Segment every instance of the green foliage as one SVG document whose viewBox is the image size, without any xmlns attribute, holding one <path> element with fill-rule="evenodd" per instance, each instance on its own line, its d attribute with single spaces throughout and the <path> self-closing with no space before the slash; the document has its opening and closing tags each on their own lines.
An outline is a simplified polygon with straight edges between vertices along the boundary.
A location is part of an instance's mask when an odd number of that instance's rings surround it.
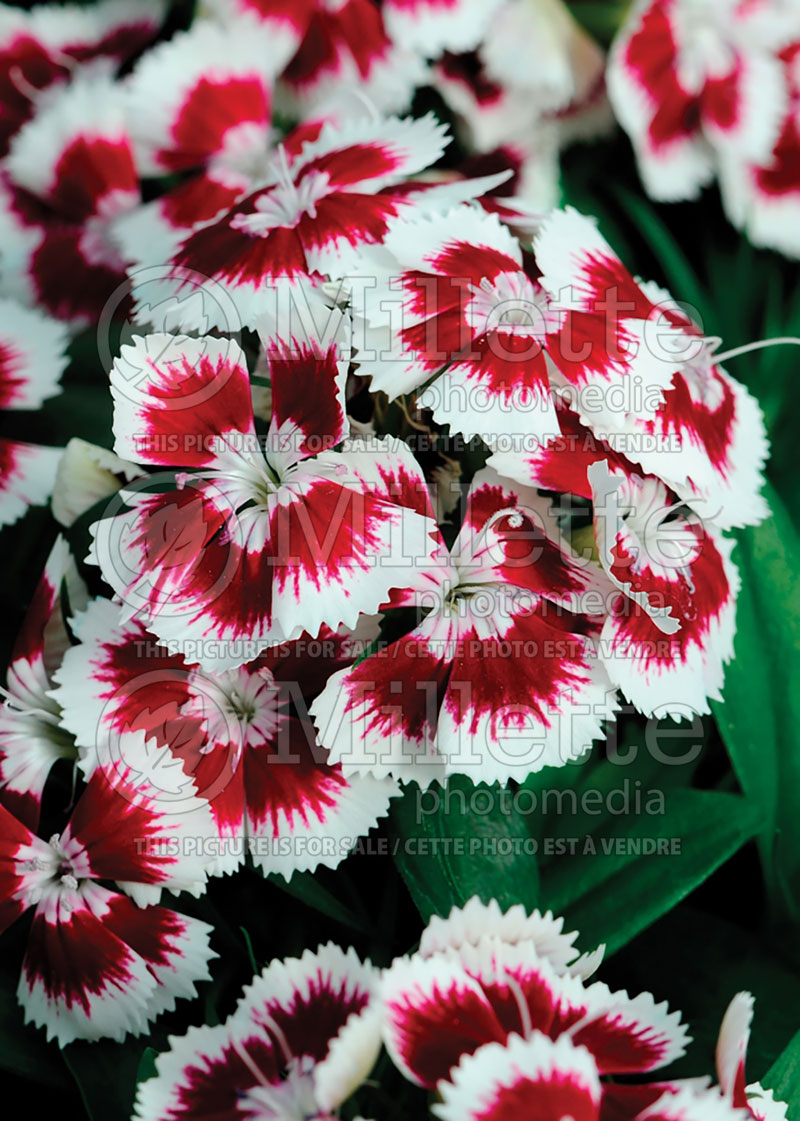
<svg viewBox="0 0 800 1121">
<path fill-rule="evenodd" d="M 538 879 L 533 840 L 525 817 L 513 808 L 497 790 L 456 775 L 449 781 L 445 790 L 436 782 L 424 793 L 415 783 L 409 784 L 401 800 L 392 805 L 392 848 L 397 866 L 424 920 L 435 914 L 447 914 L 453 906 L 460 906 L 475 894 L 485 901 L 496 898 L 504 909 L 520 901 L 530 910 L 536 905 L 538 897 Z"/>
<path fill-rule="evenodd" d="M 742 587 L 738 603 L 734 661 L 727 667 L 722 704 L 715 705 L 715 714 L 742 789 L 762 814 L 763 826 L 759 840 L 768 891 L 776 918 L 800 921 L 800 696 L 800 586 L 796 580 L 800 565 L 800 540 L 778 496 L 772 491 L 768 493 L 773 516 L 761 526 L 738 533 L 735 557 L 742 575 Z"/>
<path fill-rule="evenodd" d="M 787 1104 L 788 1121 L 795 1121 L 800 1115 L 800 1031 L 797 1032 L 789 1044 L 763 1078 L 762 1083 L 765 1088 L 773 1090 L 775 1098 Z"/>
<path fill-rule="evenodd" d="M 605 942 L 611 954 L 678 903 L 754 835 L 759 823 L 756 809 L 745 799 L 734 795 L 694 790 L 675 790 L 668 795 L 665 813 L 643 824 L 634 817 L 622 816 L 579 838 L 573 849 L 566 849 L 570 859 L 553 860 L 549 871 L 542 871 L 542 904 L 565 916 L 569 927 L 591 935 L 591 944 Z"/>
<path fill-rule="evenodd" d="M 84 1105 L 90 1121 L 119 1121 L 130 1116 L 137 1083 L 152 1072 L 154 1049 L 135 1039 L 124 1046 L 103 1040 L 95 1043 L 78 1042 L 70 1045 L 63 1050 L 64 1061 L 78 1085 Z"/>
</svg>

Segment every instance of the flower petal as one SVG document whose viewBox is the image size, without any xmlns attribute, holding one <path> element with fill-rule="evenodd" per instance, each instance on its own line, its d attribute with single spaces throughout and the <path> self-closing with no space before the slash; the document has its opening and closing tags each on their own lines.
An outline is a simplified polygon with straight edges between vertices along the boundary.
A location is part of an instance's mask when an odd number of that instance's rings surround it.
<svg viewBox="0 0 800 1121">
<path fill-rule="evenodd" d="M 462 1055 L 473 1053 L 485 1043 L 504 1040 L 507 1034 L 500 1024 L 479 983 L 473 980 L 458 961 L 439 958 L 424 959 L 414 957 L 397 959 L 383 975 L 381 992 L 385 1010 L 384 1041 L 392 1059 L 405 1076 L 418 1085 L 432 1088 L 457 1065 Z"/>
<path fill-rule="evenodd" d="M 248 827 L 248 842 L 253 861 L 266 872 L 281 874 L 288 880 L 294 872 L 312 869 L 319 866 L 336 867 L 358 837 L 366 835 L 388 811 L 390 798 L 399 794 L 398 786 L 389 780 L 368 776 L 344 777 L 340 766 L 330 764 L 323 749 L 317 744 L 313 726 L 290 716 L 280 724 L 275 743 L 245 749 L 242 763 Z"/>
<path fill-rule="evenodd" d="M 89 74 L 79 76 L 55 99 L 45 104 L 17 135 L 12 145 L 7 164 L 12 181 L 36 195 L 63 220 L 81 223 L 96 218 L 108 220 L 139 202 L 139 182 L 131 143 L 127 132 L 121 91 L 108 74 Z"/>
<path fill-rule="evenodd" d="M 24 515 L 30 506 L 46 504 L 53 490 L 62 449 L 40 446 L 14 440 L 0 439 L 0 525 L 11 525 Z"/>
<path fill-rule="evenodd" d="M 650 993 L 641 993 L 631 999 L 626 992 L 613 992 L 601 982 L 595 982 L 584 991 L 585 1009 L 583 1020 L 571 1025 L 570 1036 L 575 1044 L 585 1046 L 592 1054 L 600 1072 L 606 1074 L 644 1073 L 666 1066 L 684 1054 L 690 1038 L 678 1012 L 669 1013 L 666 1001 L 658 1005 Z"/>
<path fill-rule="evenodd" d="M 351 947 L 346 952 L 330 942 L 313 951 L 307 949 L 301 957 L 273 961 L 244 990 L 234 1014 L 235 1021 L 256 1028 L 268 1038 L 276 1037 L 275 1028 L 279 1031 L 292 1056 L 309 1056 L 319 1063 L 329 1054 L 332 1043 L 353 1014 L 363 1013 L 375 998 L 377 975 L 369 960 L 362 962 Z M 377 1054 L 379 1040 L 374 1040 L 373 1054 Z"/>
<path fill-rule="evenodd" d="M 251 20 L 233 20 L 221 26 L 209 21 L 196 21 L 189 31 L 179 33 L 146 54 L 137 65 L 128 83 L 129 116 L 141 171 L 145 174 L 181 171 L 202 166 L 215 157 L 236 163 L 259 155 L 269 137 L 273 78 L 283 61 L 274 49 L 274 39 Z"/>
<path fill-rule="evenodd" d="M 485 903 L 475 895 L 462 908 L 454 907 L 446 918 L 436 915 L 432 916 L 420 939 L 419 954 L 423 957 L 428 957 L 450 948 L 458 950 L 463 944 L 476 945 L 485 936 L 491 936 L 513 945 L 526 943 L 537 956 L 547 959 L 558 974 L 566 972 L 579 953 L 573 946 L 578 932 L 565 933 L 563 917 L 556 917 L 549 911 L 542 913 L 538 909 L 528 914 L 521 903 L 502 911 L 496 900 Z"/>
<path fill-rule="evenodd" d="M 690 1087 L 681 1089 L 677 1092 L 669 1091 L 638 1115 L 636 1121 L 736 1121 L 746 1115 L 736 1110 L 714 1089 L 706 1090 Z"/>
<path fill-rule="evenodd" d="M 262 332 L 271 385 L 272 415 L 268 440 L 268 457 L 273 464 L 290 465 L 309 455 L 334 448 L 344 437 L 346 414 L 345 385 L 350 362 L 350 342 L 347 319 L 333 308 L 329 313 L 324 332 L 314 329 L 297 336 L 286 338 L 273 331 Z"/>
<path fill-rule="evenodd" d="M 61 1047 L 75 1039 L 112 1038 L 120 1042 L 128 1033 L 137 1035 L 146 1030 L 148 1021 L 161 1011 L 173 1007 L 177 996 L 196 996 L 195 982 L 209 979 L 207 964 L 212 955 L 208 947 L 209 926 L 158 907 L 140 912 L 130 901 L 86 880 L 79 890 L 66 888 L 46 896 L 36 911 L 17 993 L 28 1020 L 46 1028 L 48 1039 L 55 1038 Z"/>
<path fill-rule="evenodd" d="M 499 0 L 418 0 L 385 0 L 384 7 L 387 28 L 394 39 L 403 42 L 433 58 L 441 54 L 443 50 L 456 52 L 473 50 L 483 37 L 499 4 Z"/>
<path fill-rule="evenodd" d="M 237 343 L 208 336 L 200 339 L 154 333 L 135 337 L 132 345 L 124 346 L 111 371 L 111 387 L 114 404 L 115 451 L 123 457 L 157 465 L 197 467 L 211 465 L 232 445 L 233 450 L 243 455 L 257 451 L 253 421 L 251 392 L 245 357 Z"/>
<path fill-rule="evenodd" d="M 531 1121 L 548 1121 L 552 1118 L 570 1117 L 577 1121 L 597 1121 L 601 1090 L 596 1068 L 585 1049 L 576 1047 L 565 1037 L 554 1042 L 537 1032 L 527 1039 L 513 1035 L 505 1046 L 492 1043 L 463 1058 L 448 1080 L 439 1085 L 443 1103 L 432 1106 L 433 1113 L 444 1121 L 509 1121 L 522 1116 Z"/>
<path fill-rule="evenodd" d="M 749 992 L 741 992 L 736 994 L 726 1010 L 720 1027 L 715 1056 L 718 1080 L 722 1093 L 737 1107 L 746 1107 L 745 1076 L 745 1061 L 753 1015 L 754 999 Z"/>
<path fill-rule="evenodd" d="M 44 400 L 61 392 L 59 381 L 67 363 L 66 351 L 67 333 L 61 324 L 37 310 L 23 307 L 10 300 L 2 299 L 0 303 L 0 406 L 6 409 L 34 409 L 40 407 Z"/>
<path fill-rule="evenodd" d="M 311 706 L 320 741 L 329 751 L 330 760 L 340 764 L 345 775 L 371 774 L 379 778 L 391 775 L 396 778 L 415 779 L 423 787 L 444 774 L 444 759 L 435 746 L 439 706 L 451 668 L 452 655 L 449 651 L 456 633 L 453 625 L 426 620 L 402 640 L 375 652 L 356 666 L 338 671 L 330 677 L 324 690 Z"/>
<path fill-rule="evenodd" d="M 97 879 L 113 879 L 138 901 L 156 899 L 161 887 L 200 894 L 205 886 L 206 875 L 202 840 L 213 833 L 206 805 L 198 800 L 182 813 L 172 813 L 169 799 L 161 801 L 158 790 L 146 780 L 147 757 L 142 754 L 138 772 L 127 762 L 122 766 L 95 769 L 76 805 L 61 841 L 66 845 L 69 841 L 83 853 L 88 873 Z M 138 885 L 148 890 L 137 892 Z"/>
<path fill-rule="evenodd" d="M 70 528 L 76 520 L 103 499 L 108 498 L 120 490 L 123 485 L 142 475 L 142 470 L 135 464 L 124 460 L 104 448 L 74 437 L 67 444 L 60 462 L 51 501 L 51 507 L 54 518 L 65 528 Z"/>
</svg>

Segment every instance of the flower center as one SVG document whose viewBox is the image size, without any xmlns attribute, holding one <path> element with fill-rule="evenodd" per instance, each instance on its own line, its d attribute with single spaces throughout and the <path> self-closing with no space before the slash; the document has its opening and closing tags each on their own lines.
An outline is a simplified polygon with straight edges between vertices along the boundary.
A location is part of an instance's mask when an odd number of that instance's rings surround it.
<svg viewBox="0 0 800 1121">
<path fill-rule="evenodd" d="M 271 671 L 265 668 L 252 672 L 244 666 L 217 673 L 196 671 L 190 684 L 191 698 L 182 706 L 181 715 L 199 717 L 203 723 L 207 742 L 202 750 L 207 753 L 216 746 L 233 744 L 239 754 L 244 747 L 261 745 L 274 738 L 280 724 L 279 691 Z"/>
<path fill-rule="evenodd" d="M 60 834 L 56 833 L 50 837 L 48 844 L 52 852 L 52 865 L 46 869 L 50 874 L 53 881 L 57 881 L 63 886 L 74 890 L 78 888 L 80 879 L 86 878 L 80 874 L 78 853 L 69 851 L 70 846 L 63 845 Z"/>
<path fill-rule="evenodd" d="M 327 1116 L 320 1113 L 315 1101 L 313 1078 L 314 1060 L 307 1056 L 298 1059 L 292 1059 L 287 1068 L 283 1080 L 271 1084 L 265 1080 L 247 1091 L 238 1101 L 238 1108 L 249 1121 L 325 1121 Z"/>
<path fill-rule="evenodd" d="M 265 189 L 255 202 L 255 212 L 250 214 L 236 214 L 231 221 L 231 227 L 255 236 L 266 237 L 276 228 L 295 228 L 306 213 L 312 218 L 316 218 L 316 203 L 329 193 L 329 177 L 326 172 L 311 171 L 296 183 L 283 156 L 279 164 L 281 179 L 273 186 Z"/>
<path fill-rule="evenodd" d="M 486 585 L 476 582 L 466 582 L 458 584 L 449 591 L 444 598 L 443 609 L 446 614 L 464 615 L 467 604 L 480 594 L 485 597 L 490 594 L 486 589 Z"/>
<path fill-rule="evenodd" d="M 515 334 L 522 334 L 542 340 L 546 334 L 558 328 L 561 314 L 550 309 L 548 298 L 542 289 L 531 282 L 523 271 L 499 273 L 494 279 L 483 278 L 479 286 L 472 286 L 472 296 L 466 307 L 466 319 L 476 334 L 484 334 L 492 331 L 513 329 Z"/>
</svg>

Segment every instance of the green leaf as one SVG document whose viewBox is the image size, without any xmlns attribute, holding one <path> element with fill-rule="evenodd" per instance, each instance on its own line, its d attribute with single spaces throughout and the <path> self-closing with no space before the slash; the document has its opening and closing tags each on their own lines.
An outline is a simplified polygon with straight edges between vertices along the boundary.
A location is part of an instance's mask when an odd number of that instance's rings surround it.
<svg viewBox="0 0 800 1121">
<path fill-rule="evenodd" d="M 367 922 L 343 904 L 337 896 L 320 882 L 320 872 L 313 875 L 309 872 L 295 872 L 288 881 L 279 875 L 271 875 L 267 877 L 273 885 L 312 909 L 345 926 L 363 933 L 368 930 Z"/>
<path fill-rule="evenodd" d="M 18 979 L 18 966 L 16 970 L 5 964 L 0 972 L 0 988 L 4 996 L 0 1002 L 0 1068 L 13 1073 L 24 1079 L 58 1088 L 69 1086 L 69 1080 L 56 1045 L 47 1043 L 44 1032 L 24 1024 L 22 1011 L 14 995 Z"/>
<path fill-rule="evenodd" d="M 78 1086 L 90 1121 L 123 1121 L 131 1116 L 139 1073 L 143 1062 L 144 1044 L 129 1039 L 124 1045 L 103 1040 L 94 1043 L 78 1042 L 71 1044 L 63 1049 L 63 1057 Z"/>
<path fill-rule="evenodd" d="M 688 787 L 701 758 L 707 737 L 703 721 L 677 723 L 668 719 L 630 719 L 621 714 L 619 720 L 610 727 L 605 746 L 606 759 L 590 756 L 561 768 L 542 772 L 547 778 L 545 784 L 539 783 L 537 808 L 541 813 L 531 823 L 542 843 L 542 858 L 547 859 L 547 839 L 582 838 L 596 833 L 610 822 L 612 827 L 622 814 L 649 817 L 662 813 L 666 792 L 679 787 Z"/>
<path fill-rule="evenodd" d="M 743 580 L 738 603 L 734 661 L 727 667 L 722 703 L 714 706 L 715 716 L 743 791 L 759 809 L 763 823 L 759 843 L 774 921 L 789 917 L 800 920 L 800 688 L 800 583 L 796 580 L 800 565 L 800 540 L 780 500 L 771 487 L 765 493 L 774 514 L 760 526 L 737 533 L 738 546 L 734 555 Z"/>
<path fill-rule="evenodd" d="M 137 1085 L 140 1083 L 156 1076 L 157 1072 L 156 1063 L 159 1053 L 156 1048 L 148 1046 L 144 1050 L 141 1057 L 137 1071 L 136 1081 Z"/>
<path fill-rule="evenodd" d="M 688 1054 L 670 1069 L 670 1076 L 681 1077 L 713 1073 L 714 1053 L 721 1020 L 730 1001 L 738 991 L 747 990 L 755 996 L 755 1010 L 747 1058 L 746 1079 L 770 1084 L 765 1074 L 797 1031 L 797 1009 L 800 1004 L 800 976 L 797 959 L 791 960 L 759 936 L 711 913 L 686 904 L 679 906 L 614 956 L 603 971 L 603 980 L 614 988 L 623 987 L 630 992 L 651 991 L 658 1000 L 667 999 L 671 1008 L 680 1009 L 694 1039 Z M 748 915 L 741 888 L 747 891 L 746 885 L 732 885 L 735 898 L 731 900 L 737 915 Z M 592 941 L 583 937 L 581 945 L 588 946 Z M 792 1121 L 799 1121 L 797 1111 Z"/>
<path fill-rule="evenodd" d="M 755 806 L 739 796 L 706 791 L 678 789 L 670 792 L 665 800 L 665 813 L 643 820 L 627 814 L 607 823 L 588 838 L 573 837 L 574 845 L 564 848 L 563 857 L 542 868 L 541 904 L 565 915 L 570 926 L 586 933 L 592 944 L 605 941 L 611 954 L 677 904 L 757 832 L 761 822 Z"/>
<path fill-rule="evenodd" d="M 788 1108 L 788 1121 L 797 1121 L 800 1116 L 800 1031 L 798 1031 L 789 1044 L 761 1081 L 765 1088 L 772 1089 L 777 1100 L 785 1102 Z"/>
<path fill-rule="evenodd" d="M 447 915 L 453 906 L 461 906 L 475 894 L 486 902 L 495 897 L 504 910 L 520 902 L 530 911 L 538 902 L 538 872 L 535 854 L 536 842 L 531 835 L 526 815 L 515 810 L 512 790 L 473 783 L 461 775 L 448 779 L 446 790 L 436 783 L 423 792 L 414 784 L 407 786 L 402 798 L 392 803 L 390 834 L 394 859 L 424 921 L 434 914 Z"/>
<path fill-rule="evenodd" d="M 573 0 L 568 5 L 574 17 L 591 35 L 604 45 L 608 46 L 625 19 L 631 0 Z"/>
<path fill-rule="evenodd" d="M 98 446 L 109 448 L 113 440 L 112 431 L 112 401 L 105 375 L 101 373 L 95 384 L 70 386 L 61 394 L 44 402 L 37 418 L 41 431 L 41 441 L 58 446 L 64 446 L 71 437 L 79 437 Z"/>
</svg>

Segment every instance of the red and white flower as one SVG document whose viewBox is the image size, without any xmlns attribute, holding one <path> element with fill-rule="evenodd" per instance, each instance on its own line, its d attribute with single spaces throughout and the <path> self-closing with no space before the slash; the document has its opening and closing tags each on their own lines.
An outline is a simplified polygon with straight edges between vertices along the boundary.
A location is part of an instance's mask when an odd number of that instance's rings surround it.
<svg viewBox="0 0 800 1121">
<path fill-rule="evenodd" d="M 123 620 L 120 605 L 97 599 L 72 625 L 81 643 L 71 648 L 55 678 L 60 687 L 51 695 L 62 708 L 61 723 L 74 734 L 86 775 L 98 765 L 125 767 L 130 744 L 136 757 L 143 737 L 151 754 L 150 780 L 178 802 L 193 796 L 208 800 L 218 838 L 212 869 L 217 872 L 233 872 L 249 856 L 266 873 L 290 874 L 322 865 L 334 868 L 346 855 L 349 846 L 385 816 L 396 787 L 389 781 L 363 777 L 344 779 L 340 767 L 329 764 L 314 735 L 306 708 L 333 669 L 352 663 L 377 635 L 377 626 L 370 619 L 355 632 L 321 630 L 318 640 L 308 638 L 276 648 L 245 665 L 219 673 L 205 672 L 162 644 L 139 623 Z"/>
<path fill-rule="evenodd" d="M 517 95 L 526 95 L 535 113 L 541 117 L 563 112 L 583 101 L 602 78 L 604 60 L 602 51 L 575 19 L 562 0 L 542 0 L 534 6 L 522 0 L 504 0 L 492 19 L 478 51 L 489 79 L 507 86 Z M 520 43 L 528 46 L 535 52 L 536 66 L 531 66 L 525 51 L 520 51 Z"/>
<path fill-rule="evenodd" d="M 287 284 L 290 292 L 311 278 L 340 278 L 356 265 L 364 251 L 383 242 L 390 219 L 415 205 L 397 185 L 437 161 L 447 142 L 444 128 L 430 115 L 417 120 L 393 118 L 352 122 L 340 129 L 329 124 L 291 160 L 280 148 L 272 160 L 269 185 L 238 191 L 235 203 L 226 202 L 188 232 L 179 226 L 167 235 L 163 222 L 154 222 L 150 239 L 138 228 L 119 231 L 127 256 L 147 277 L 143 288 L 133 274 L 133 294 L 149 305 L 164 301 L 175 303 L 171 325 L 186 330 L 232 327 L 210 301 L 180 302 L 188 284 L 199 275 L 219 285 L 236 307 L 241 325 L 253 327 L 261 315 L 276 314 L 276 302 Z M 161 268 L 163 279 L 155 284 L 147 272 Z"/>
<path fill-rule="evenodd" d="M 615 709 L 614 693 L 596 657 L 593 637 L 600 629 L 605 603 L 597 572 L 591 562 L 580 563 L 561 538 L 548 502 L 534 491 L 518 487 L 487 469 L 474 478 L 461 531 L 451 554 L 440 540 L 437 563 L 425 572 L 425 585 L 394 596 L 392 604 L 414 606 L 428 614 L 403 638 L 377 651 L 359 664 L 334 674 L 311 709 L 322 742 L 347 773 L 369 773 L 417 780 L 422 785 L 458 772 L 488 782 L 520 778 L 546 765 L 562 765 L 587 750 Z"/>
<path fill-rule="evenodd" d="M 427 492 L 422 473 L 404 443 L 345 439 L 344 383 L 350 358 L 344 319 L 331 311 L 326 338 L 266 338 L 272 393 L 272 417 L 264 451 L 255 431 L 249 379 L 243 353 L 233 341 L 151 335 L 124 349 L 111 374 L 117 452 L 126 459 L 186 471 L 171 481 L 156 475 L 159 492 L 148 491 L 149 479 L 120 493 L 129 510 L 95 523 L 93 555 L 129 613 L 165 642 L 191 641 L 199 664 L 218 671 L 251 661 L 255 651 L 307 634 L 316 637 L 321 627 L 355 626 L 360 614 L 373 614 L 392 590 L 414 581 L 414 565 L 425 567 L 434 553 L 434 522 L 422 508 Z M 248 639 L 253 652 L 243 657 L 234 645 Z"/>
<path fill-rule="evenodd" d="M 97 770 L 81 795 L 64 830 L 44 842 L 0 805 L 0 924 L 3 929 L 30 908 L 34 914 L 17 994 L 27 1017 L 63 1046 L 75 1039 L 121 1038 L 143 1032 L 156 1014 L 174 1007 L 176 998 L 196 996 L 195 982 L 209 979 L 209 925 L 159 906 L 143 906 L 159 898 L 161 888 L 198 893 L 204 888 L 205 868 L 191 845 L 201 806 L 189 814 L 169 816 L 152 790 L 131 771 L 123 775 Z M 112 880 L 126 895 L 103 885 Z"/>
<path fill-rule="evenodd" d="M 487 906 L 473 898 L 463 910 L 455 908 L 447 920 L 433 919 L 434 937 L 424 935 L 418 953 L 396 960 L 382 977 L 386 1048 L 399 1069 L 416 1084 L 438 1091 L 444 1101 L 437 1114 L 448 1121 L 462 1116 L 482 1121 L 516 1115 L 534 1100 L 548 1102 L 547 1116 L 598 1117 L 606 1091 L 622 1110 L 615 1083 L 604 1081 L 606 1076 L 651 1074 L 683 1054 L 688 1035 L 678 1016 L 644 992 L 635 997 L 608 989 L 602 982 L 587 983 L 582 979 L 597 964 L 598 954 L 577 961 L 572 936 L 563 933 L 563 921 L 537 911 L 527 917 L 520 904 L 502 916 L 495 902 Z M 633 1117 L 647 1100 L 642 1097 L 634 1112 L 624 1110 L 614 1116 Z"/>
<path fill-rule="evenodd" d="M 435 66 L 435 82 L 454 110 L 464 115 L 464 125 L 471 133 L 477 123 L 476 148 L 484 152 L 500 143 L 521 139 L 524 133 L 546 122 L 557 126 L 603 95 L 604 55 L 599 47 L 575 20 L 561 0 L 545 0 L 534 6 L 519 0 L 505 0 L 497 7 L 484 36 L 473 52 L 448 51 Z M 536 65 L 531 67 L 529 51 L 535 53 Z M 470 112 L 470 87 L 476 113 Z M 508 111 L 505 121 L 501 109 L 504 105 Z"/>
<path fill-rule="evenodd" d="M 755 4 L 748 0 L 638 0 L 612 48 L 607 80 L 614 112 L 632 140 L 646 190 L 652 197 L 668 201 L 693 198 L 714 178 L 720 157 L 758 164 L 768 160 L 786 112 L 787 89 L 777 51 L 796 30 L 796 11 L 790 6 Z"/>
<path fill-rule="evenodd" d="M 768 447 L 761 413 L 756 400 L 715 362 L 713 340 L 708 340 L 671 296 L 653 284 L 634 281 L 590 220 L 570 209 L 554 213 L 544 224 L 535 241 L 536 261 L 542 271 L 541 284 L 558 306 L 570 307 L 559 353 L 551 352 L 567 383 L 560 396 L 595 434 L 617 452 L 662 480 L 709 521 L 722 528 L 758 523 L 768 512 L 759 492 L 763 484 L 762 470 Z M 503 470 L 526 482 L 531 480 L 503 459 Z M 580 358 L 569 362 L 569 350 Z"/>
<path fill-rule="evenodd" d="M 734 153 L 720 161 L 720 185 L 724 207 L 731 222 L 746 231 L 749 240 L 755 245 L 769 247 L 794 257 L 800 256 L 800 131 L 800 41 L 796 40 L 779 53 L 789 92 L 789 98 L 778 136 L 769 155 L 760 161 L 745 161 Z"/>
<path fill-rule="evenodd" d="M 36 113 L 14 138 L 6 164 L 9 196 L 5 219 L 14 249 L 4 275 L 4 289 L 41 308 L 79 328 L 96 322 L 109 298 L 125 280 L 124 264 L 112 236 L 112 222 L 138 204 L 140 197 L 138 176 L 126 125 L 121 91 L 104 71 L 87 71 L 56 96 L 43 99 Z"/>
<path fill-rule="evenodd" d="M 718 699 L 725 665 L 732 655 L 739 576 L 731 557 L 733 542 L 722 535 L 716 523 L 703 520 L 658 478 L 649 476 L 582 425 L 575 414 L 561 406 L 558 411 L 560 433 L 527 455 L 497 454 L 491 460 L 498 469 L 537 486 L 590 499 L 593 505 L 593 532 L 599 558 L 615 591 L 608 596 L 608 610 L 600 640 L 600 655 L 614 684 L 646 715 L 669 713 L 679 719 L 688 712 L 708 713 L 708 699 Z"/>
<path fill-rule="evenodd" d="M 0 406 L 8 410 L 31 410 L 39 408 L 46 399 L 61 392 L 60 379 L 66 365 L 67 336 L 63 327 L 40 311 L 23 307 L 11 300 L 0 299 Z M 41 505 L 48 501 L 54 485 L 61 449 L 38 446 L 18 440 L 2 438 L 0 442 L 0 525 L 11 524 L 20 518 L 31 505 Z"/>
<path fill-rule="evenodd" d="M 773 1091 L 765 1089 L 759 1082 L 747 1084 L 745 1077 L 745 1061 L 753 1013 L 754 1001 L 751 993 L 741 992 L 736 994 L 727 1009 L 720 1028 L 716 1051 L 716 1064 L 720 1090 L 724 1098 L 736 1109 L 746 1110 L 755 1121 L 785 1121 L 787 1112 L 786 1104 L 775 1099 Z"/>
<path fill-rule="evenodd" d="M 50 694 L 54 672 L 61 663 L 69 642 L 62 606 L 62 588 L 66 589 L 70 610 L 80 610 L 86 603 L 86 590 L 64 539 L 59 536 L 49 557 L 13 649 L 3 692 L 5 701 L 0 711 L 0 803 L 33 830 L 38 827 L 43 790 L 52 767 L 61 758 L 74 758 L 76 753 L 72 739 L 60 725 L 60 707 Z"/>
<path fill-rule="evenodd" d="M 372 375 L 373 386 L 395 396 L 439 375 L 419 398 L 419 404 L 433 408 L 434 418 L 469 436 L 479 432 L 492 448 L 501 436 L 526 447 L 558 432 L 551 396 L 563 396 L 591 418 L 591 427 L 625 427 L 631 417 L 643 412 L 644 422 L 652 421 L 679 365 L 676 353 L 699 352 L 698 330 L 684 318 L 665 319 L 664 310 L 635 282 L 592 223 L 572 210 L 555 212 L 543 222 L 535 238 L 536 266 L 524 259 L 516 239 L 494 218 L 466 206 L 449 213 L 420 220 L 393 222 L 383 242 L 392 259 L 360 276 L 352 300 L 355 315 L 367 324 L 356 340 L 362 372 Z M 732 429 L 745 424 L 733 410 Z M 679 416 L 687 428 L 696 420 Z"/>
<path fill-rule="evenodd" d="M 155 36 L 162 22 L 166 6 L 163 0 L 102 0 L 90 6 L 66 5 L 41 5 L 25 11 L 5 6 L 0 17 L 0 96 L 4 109 L 0 132 L 0 154 L 5 155 L 11 137 L 33 114 L 40 92 L 56 84 L 63 85 L 85 63 L 100 59 L 120 63 L 133 56 Z"/>
<path fill-rule="evenodd" d="M 561 0 L 542 0 L 534 5 L 521 0 L 502 0 L 491 14 L 481 40 L 468 47 L 450 47 L 432 64 L 432 83 L 456 115 L 456 131 L 468 150 L 485 154 L 499 147 L 514 147 L 525 168 L 522 196 L 527 203 L 548 208 L 556 205 L 559 197 L 559 153 L 570 141 L 591 138 L 607 130 L 610 120 L 603 79 L 605 60 L 600 48 L 575 20 Z"/>
<path fill-rule="evenodd" d="M 437 377 L 418 399 L 419 406 L 432 408 L 434 419 L 469 438 L 479 434 L 492 447 L 500 435 L 521 436 L 551 432 L 555 424 L 545 348 L 560 329 L 563 315 L 553 308 L 539 284 L 525 272 L 519 243 L 497 218 L 467 205 L 427 219 L 394 222 L 383 242 L 393 261 L 374 284 L 369 276 L 356 288 L 352 306 L 365 325 L 357 344 L 361 372 L 371 375 L 371 389 L 385 391 L 391 399 Z"/>
<path fill-rule="evenodd" d="M 233 1014 L 221 1026 L 192 1028 L 183 1037 L 170 1037 L 170 1048 L 156 1059 L 156 1076 L 139 1085 L 134 1117 L 139 1121 L 199 1121 L 211 1112 L 218 1121 L 275 1117 L 295 1121 L 327 1121 L 368 1076 L 380 1050 L 380 1008 L 377 995 L 378 975 L 369 962 L 361 962 L 351 948 L 346 953 L 330 943 L 300 957 L 274 961 L 246 988 Z"/>
<path fill-rule="evenodd" d="M 540 166 L 545 155 L 550 173 L 547 192 L 525 197 L 540 204 L 557 205 L 558 149 L 557 130 L 544 128 L 544 122 L 529 97 L 510 88 L 507 84 L 489 78 L 479 53 L 453 54 L 447 52 L 432 65 L 432 83 L 457 118 L 457 133 L 469 152 L 486 153 L 506 144 L 522 145 L 526 137 L 533 141 L 526 153 L 525 165 L 537 159 L 533 152 L 538 146 L 547 150 L 537 156 Z"/>
<path fill-rule="evenodd" d="M 279 107 L 299 117 L 322 111 L 332 97 L 345 91 L 358 91 L 350 95 L 364 98 L 380 112 L 401 112 L 408 109 L 416 88 L 425 84 L 427 75 L 422 55 L 402 38 L 393 37 L 387 32 L 382 6 L 373 0 L 314 0 L 306 5 L 307 13 L 303 37 L 295 54 L 283 71 L 278 86 Z"/>
<path fill-rule="evenodd" d="M 283 62 L 272 38 L 253 21 L 237 19 L 223 26 L 209 21 L 196 21 L 188 31 L 179 33 L 143 56 L 128 79 L 126 93 L 131 132 L 141 173 L 151 175 L 200 169 L 209 165 L 263 174 L 272 134 L 272 99 L 275 76 Z"/>
<path fill-rule="evenodd" d="M 734 542 L 684 509 L 659 480 L 611 470 L 601 459 L 586 470 L 592 489 L 595 540 L 602 565 L 620 594 L 613 598 L 600 641 L 602 659 L 612 681 L 644 715 L 671 715 L 678 720 L 690 713 L 709 713 L 708 699 L 719 700 L 725 664 L 732 658 L 739 576 L 731 557 Z"/>
</svg>

